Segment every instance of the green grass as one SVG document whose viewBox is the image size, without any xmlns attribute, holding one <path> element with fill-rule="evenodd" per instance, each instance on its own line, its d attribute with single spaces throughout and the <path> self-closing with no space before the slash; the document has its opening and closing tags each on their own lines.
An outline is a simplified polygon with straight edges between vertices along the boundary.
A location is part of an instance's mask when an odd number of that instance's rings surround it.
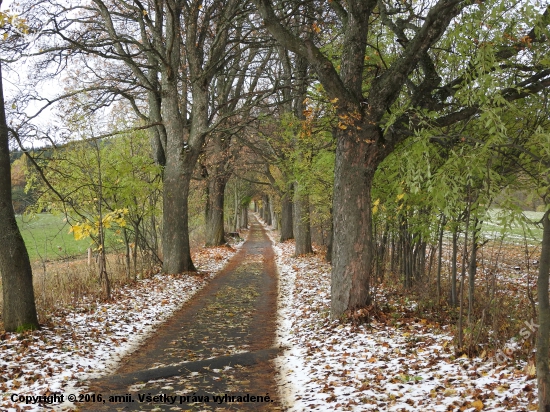
<svg viewBox="0 0 550 412">
<path fill-rule="evenodd" d="M 65 222 L 63 215 L 55 215 L 43 213 L 36 215 L 32 218 L 28 216 L 17 216 L 17 222 L 27 248 L 31 262 L 43 259 L 46 260 L 53 260 L 78 256 L 85 255 L 90 243 L 89 239 L 75 241 L 72 234 L 67 232 L 69 232 L 70 226 Z"/>
<path fill-rule="evenodd" d="M 26 216 L 16 216 L 17 222 L 25 242 L 31 262 L 35 262 L 41 260 L 55 260 L 69 258 L 86 255 L 91 243 L 91 239 L 74 240 L 73 234 L 69 233 L 70 225 L 64 221 L 64 216 L 42 213 L 32 217 Z M 113 250 L 113 245 L 117 243 L 115 237 L 111 231 L 107 231 L 106 242 L 106 250 L 109 251 Z"/>
<path fill-rule="evenodd" d="M 523 213 L 526 222 L 530 222 L 522 226 L 522 225 L 516 222 L 507 225 L 504 237 L 504 240 L 513 243 L 517 243 L 523 241 L 525 237 L 529 242 L 540 242 L 542 239 L 542 229 L 541 225 L 535 225 L 543 218 L 543 212 L 524 211 Z M 499 239 L 502 234 L 501 230 L 503 223 L 507 220 L 505 212 L 500 209 L 494 208 L 489 211 L 489 219 L 483 222 L 482 232 L 486 237 Z"/>
</svg>

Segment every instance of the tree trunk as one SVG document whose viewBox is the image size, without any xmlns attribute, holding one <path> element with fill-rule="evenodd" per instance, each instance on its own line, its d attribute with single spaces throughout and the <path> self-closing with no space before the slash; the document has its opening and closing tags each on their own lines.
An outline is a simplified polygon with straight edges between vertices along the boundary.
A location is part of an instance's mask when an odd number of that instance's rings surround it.
<svg viewBox="0 0 550 412">
<path fill-rule="evenodd" d="M 241 210 L 241 228 L 243 229 L 247 229 L 248 227 L 248 206 L 243 206 L 243 207 Z"/>
<path fill-rule="evenodd" d="M 226 243 L 224 235 L 224 198 L 226 182 L 225 176 L 221 176 L 217 174 L 211 176 L 208 183 L 208 193 L 206 215 L 206 247 L 220 246 Z"/>
<path fill-rule="evenodd" d="M 366 122 L 361 122 L 362 132 L 341 130 L 336 131 L 337 141 L 333 205 L 333 228 L 334 232 L 331 298 L 331 317 L 335 319 L 340 317 L 345 311 L 368 305 L 371 300 L 370 292 L 371 276 L 373 271 L 372 258 L 373 246 L 372 227 L 371 189 L 375 171 L 381 160 L 376 157 L 377 151 L 372 143 L 378 137 L 378 130 Z M 352 124 L 348 129 L 353 128 Z"/>
<path fill-rule="evenodd" d="M 131 278 L 131 266 L 130 249 L 131 251 L 130 244 L 127 229 L 123 227 L 122 233 L 123 233 L 125 248 L 125 259 L 127 279 L 130 280 Z"/>
<path fill-rule="evenodd" d="M 269 195 L 264 195 L 262 205 L 262 218 L 266 224 L 267 226 L 271 226 L 272 222 L 271 220 L 270 205 L 270 200 L 271 202 Z"/>
<path fill-rule="evenodd" d="M 446 216 L 442 215 L 440 223 L 440 228 L 438 242 L 438 255 L 437 278 L 437 300 L 439 305 L 441 298 L 441 281 L 442 259 L 442 254 L 443 240 L 444 228 L 446 221 Z"/>
<path fill-rule="evenodd" d="M 177 146 L 183 146 L 183 142 L 180 138 L 181 144 L 169 138 L 167 157 L 167 162 L 164 174 L 163 207 L 163 232 L 162 236 L 163 256 L 163 272 L 173 274 L 196 270 L 192 262 L 190 249 L 188 225 L 188 200 L 191 172 L 181 173 L 187 169 L 183 163 L 193 163 L 190 154 L 181 155 L 183 147 L 178 150 Z"/>
<path fill-rule="evenodd" d="M 2 276 L 3 302 L 3 318 L 5 330 L 11 332 L 39 328 L 35 304 L 31 266 L 27 250 L 16 222 L 12 201 L 11 186 L 11 169 L 9 151 L 8 136 L 3 93 L 1 63 L 0 64 L 0 245 L 0 272 Z"/>
<path fill-rule="evenodd" d="M 313 253 L 311 242 L 310 209 L 309 211 L 309 195 L 301 193 L 297 183 L 294 184 L 294 199 L 293 210 L 294 214 L 293 218 L 295 241 L 295 256 L 310 254 Z"/>
<path fill-rule="evenodd" d="M 472 248 L 470 257 L 469 268 L 469 282 L 468 300 L 469 304 L 468 309 L 468 324 L 470 324 L 473 312 L 474 306 L 475 280 L 477 269 L 477 253 L 479 245 L 479 236 L 480 224 L 478 228 L 479 221 L 477 217 L 474 220 L 472 236 Z"/>
<path fill-rule="evenodd" d="M 333 232 L 334 234 L 333 225 L 333 217 L 332 208 L 330 208 L 329 226 L 328 241 L 326 253 L 325 258 L 328 263 L 332 263 L 333 249 Z"/>
<path fill-rule="evenodd" d="M 456 287 L 457 279 L 457 266 L 458 244 L 458 230 L 454 229 L 453 233 L 452 242 L 452 257 L 451 266 L 452 264 L 451 273 L 451 281 L 450 300 L 451 306 L 456 306 L 458 302 L 457 295 Z"/>
<path fill-rule="evenodd" d="M 280 243 L 290 239 L 294 239 L 293 226 L 293 210 L 292 195 L 292 191 L 290 189 L 281 197 L 281 230 Z"/>
<path fill-rule="evenodd" d="M 550 370 L 549 366 L 550 328 L 550 312 L 549 291 L 550 253 L 550 210 L 543 215 L 543 234 L 537 286 L 538 304 L 538 327 L 536 361 L 537 380 L 538 388 L 539 412 L 550 412 Z"/>
</svg>

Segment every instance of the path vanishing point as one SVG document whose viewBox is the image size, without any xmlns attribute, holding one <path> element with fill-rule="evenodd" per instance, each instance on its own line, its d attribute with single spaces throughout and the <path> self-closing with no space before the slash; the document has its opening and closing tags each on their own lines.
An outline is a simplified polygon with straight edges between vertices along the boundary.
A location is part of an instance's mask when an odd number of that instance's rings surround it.
<svg viewBox="0 0 550 412">
<path fill-rule="evenodd" d="M 274 377 L 275 373 L 271 360 L 277 355 L 278 349 L 273 347 L 275 340 L 277 305 L 277 273 L 271 243 L 264 229 L 253 216 L 247 240 L 216 277 L 192 298 L 133 353 L 123 359 L 118 370 L 113 374 L 88 383 L 89 393 L 101 394 L 104 402 L 83 404 L 82 411 L 169 411 L 180 410 L 201 411 L 205 410 L 228 411 L 281 411 Z"/>
</svg>

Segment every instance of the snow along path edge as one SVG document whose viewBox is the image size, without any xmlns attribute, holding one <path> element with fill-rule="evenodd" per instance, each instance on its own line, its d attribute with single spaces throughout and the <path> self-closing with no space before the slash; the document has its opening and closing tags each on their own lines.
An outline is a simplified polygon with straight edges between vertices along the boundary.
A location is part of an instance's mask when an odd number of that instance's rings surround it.
<svg viewBox="0 0 550 412">
<path fill-rule="evenodd" d="M 436 411 L 461 410 L 469 412 L 519 410 L 537 410 L 537 396 L 536 381 L 524 362 L 518 361 L 497 362 L 479 358 L 455 357 L 450 328 L 425 319 L 412 317 L 410 309 L 414 302 L 402 301 L 397 297 L 380 289 L 377 299 L 391 306 L 396 316 L 381 322 L 374 320 L 369 324 L 354 325 L 330 320 L 330 266 L 317 256 L 293 257 L 293 242 L 277 243 L 281 293 L 280 297 L 278 342 L 287 349 L 277 360 L 281 393 L 287 402 L 286 411 L 362 411 L 373 410 L 396 411 Z"/>
<path fill-rule="evenodd" d="M 121 360 L 137 349 L 163 323 L 209 282 L 238 250 L 238 246 L 233 249 L 224 247 L 200 249 L 196 261 L 198 270 L 207 275 L 199 276 L 158 274 L 131 285 L 127 285 L 114 291 L 112 302 L 100 302 L 84 299 L 78 302 L 74 308 L 63 308 L 50 317 L 54 327 L 46 326 L 29 334 L 5 333 L 0 340 L 0 374 L 4 381 L 0 383 L 1 396 L 0 409 L 11 412 L 25 406 L 31 411 L 43 410 L 42 406 L 11 401 L 12 395 L 33 396 L 61 393 L 65 395 L 63 404 L 51 405 L 56 410 L 72 410 L 76 406 L 67 400 L 68 394 L 86 394 L 84 382 L 106 375 L 116 370 Z"/>
</svg>

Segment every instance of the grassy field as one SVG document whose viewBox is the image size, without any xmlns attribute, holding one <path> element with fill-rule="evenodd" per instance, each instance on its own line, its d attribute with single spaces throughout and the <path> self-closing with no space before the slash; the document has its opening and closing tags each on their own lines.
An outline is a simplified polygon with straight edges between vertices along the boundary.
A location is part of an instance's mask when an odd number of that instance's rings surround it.
<svg viewBox="0 0 550 412">
<path fill-rule="evenodd" d="M 64 220 L 63 215 L 53 215 L 44 213 L 33 217 L 23 216 L 17 216 L 17 221 L 29 253 L 31 262 L 42 260 L 54 260 L 85 255 L 90 244 L 90 239 L 85 239 L 78 241 L 74 240 L 72 233 L 69 233 L 70 226 Z"/>
<path fill-rule="evenodd" d="M 544 212 L 538 212 L 526 211 L 522 213 L 525 217 L 525 221 L 531 222 L 523 226 L 518 223 L 512 223 L 505 228 L 504 240 L 513 243 L 521 242 L 525 239 L 530 242 L 540 242 L 542 239 L 542 229 L 541 225 L 535 225 L 542 219 Z M 502 236 L 503 218 L 507 215 L 501 210 L 496 208 L 490 210 L 489 215 L 490 219 L 483 222 L 482 233 L 488 238 L 498 239 Z"/>
</svg>

